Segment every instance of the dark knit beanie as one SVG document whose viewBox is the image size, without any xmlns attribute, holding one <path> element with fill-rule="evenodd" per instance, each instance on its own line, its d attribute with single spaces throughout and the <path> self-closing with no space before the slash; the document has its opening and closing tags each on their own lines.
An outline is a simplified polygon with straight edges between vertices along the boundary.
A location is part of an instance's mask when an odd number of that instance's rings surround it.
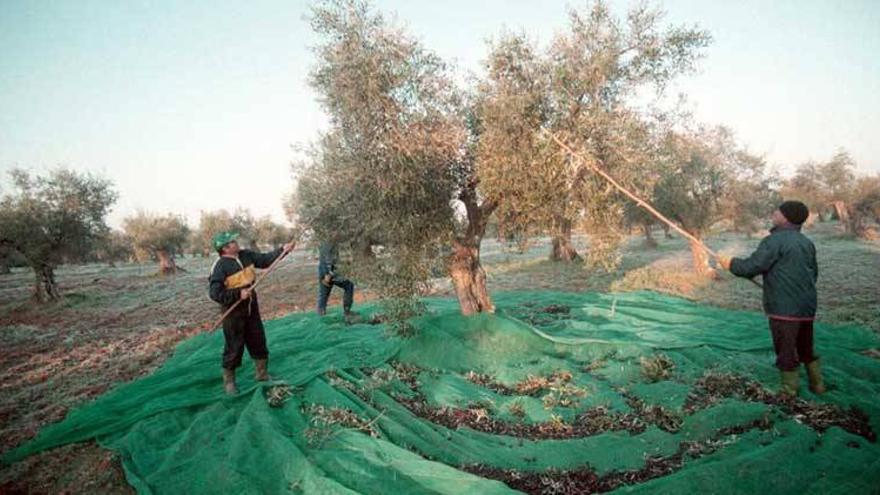
<svg viewBox="0 0 880 495">
<path fill-rule="evenodd" d="M 808 207 L 803 203 L 799 201 L 794 201 L 792 200 L 783 202 L 779 207 L 779 209 L 783 216 L 791 223 L 797 225 L 803 224 L 807 219 L 809 215 Z"/>
</svg>

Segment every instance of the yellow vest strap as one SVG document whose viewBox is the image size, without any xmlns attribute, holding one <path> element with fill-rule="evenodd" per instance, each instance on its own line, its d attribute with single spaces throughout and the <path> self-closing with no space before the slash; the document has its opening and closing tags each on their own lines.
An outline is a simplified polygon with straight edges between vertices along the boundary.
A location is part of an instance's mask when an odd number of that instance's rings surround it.
<svg viewBox="0 0 880 495">
<path fill-rule="evenodd" d="M 232 275 L 228 276 L 225 280 L 225 287 L 228 289 L 237 289 L 250 286 L 255 281 L 256 275 L 253 265 L 250 265 Z"/>
</svg>

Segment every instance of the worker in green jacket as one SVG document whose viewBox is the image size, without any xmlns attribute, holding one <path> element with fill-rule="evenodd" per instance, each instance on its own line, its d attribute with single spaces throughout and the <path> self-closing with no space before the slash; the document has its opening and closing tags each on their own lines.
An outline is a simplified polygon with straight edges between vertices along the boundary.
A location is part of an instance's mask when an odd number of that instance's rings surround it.
<svg viewBox="0 0 880 495">
<path fill-rule="evenodd" d="M 239 301 L 243 301 L 222 321 L 225 342 L 222 360 L 224 390 L 231 396 L 238 392 L 235 376 L 235 371 L 241 364 L 245 348 L 255 362 L 255 380 L 266 381 L 270 379 L 268 372 L 268 350 L 256 292 L 253 288 L 256 278 L 255 269 L 266 269 L 281 255 L 292 250 L 296 244 L 291 242 L 271 252 L 263 253 L 240 248 L 236 240 L 239 234 L 231 232 L 221 232 L 214 236 L 213 245 L 219 256 L 212 266 L 209 278 L 209 297 L 220 305 L 224 312 Z"/>
<path fill-rule="evenodd" d="M 801 227 L 810 214 L 807 205 L 798 201 L 784 201 L 772 215 L 773 227 L 769 235 L 762 240 L 755 252 L 746 258 L 719 257 L 719 264 L 738 277 L 751 278 L 761 274 L 763 278 L 763 307 L 769 319 L 769 325 L 777 358 L 776 365 L 781 371 L 781 393 L 792 397 L 797 396 L 799 388 L 798 368 L 801 363 L 805 365 L 809 379 L 809 389 L 816 394 L 825 393 L 825 386 L 821 374 L 819 357 L 814 354 L 813 343 L 813 327 L 817 306 L 816 284 L 818 276 L 815 245 L 801 231 Z"/>
</svg>

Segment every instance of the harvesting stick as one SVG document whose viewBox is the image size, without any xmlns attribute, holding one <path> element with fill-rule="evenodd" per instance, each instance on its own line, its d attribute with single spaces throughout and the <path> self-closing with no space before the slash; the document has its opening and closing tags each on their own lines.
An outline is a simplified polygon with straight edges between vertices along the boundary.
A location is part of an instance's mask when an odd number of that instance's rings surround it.
<svg viewBox="0 0 880 495">
<path fill-rule="evenodd" d="M 253 290 L 272 272 L 276 269 L 279 264 L 293 249 L 289 251 L 283 252 L 268 268 L 257 277 L 253 285 L 248 289 Z M 244 299 L 239 299 L 223 313 L 221 317 L 210 327 L 209 331 L 214 331 L 220 326 L 225 319 Z M 295 239 L 290 242 L 296 241 Z"/>
<path fill-rule="evenodd" d="M 690 241 L 703 249 L 714 258 L 719 259 L 720 255 L 708 247 L 703 242 L 669 219 L 648 203 L 621 185 L 613 178 L 591 161 L 585 159 L 563 142 L 554 134 L 548 131 L 544 130 L 563 150 L 586 165 L 594 172 L 603 178 L 619 191 L 631 199 L 658 219 L 679 233 Z M 753 279 L 748 279 L 754 284 L 762 288 L 761 284 Z"/>
</svg>

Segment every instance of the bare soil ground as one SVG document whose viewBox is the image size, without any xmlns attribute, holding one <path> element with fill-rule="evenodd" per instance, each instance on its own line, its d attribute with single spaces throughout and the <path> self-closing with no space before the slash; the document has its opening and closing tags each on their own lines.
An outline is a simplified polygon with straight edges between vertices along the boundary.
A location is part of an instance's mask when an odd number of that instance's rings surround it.
<svg viewBox="0 0 880 495">
<path fill-rule="evenodd" d="M 161 365 L 180 341 L 208 328 L 218 316 L 217 306 L 206 298 L 206 277 L 213 259 L 191 258 L 179 260 L 186 273 L 158 278 L 154 265 L 89 265 L 62 267 L 56 274 L 65 299 L 55 304 L 39 306 L 29 301 L 32 273 L 21 269 L 0 277 L 0 445 L 0 451 L 6 451 L 33 437 L 45 425 L 62 419 L 68 410 L 96 397 L 116 385 L 148 374 Z M 724 274 L 717 282 L 692 275 L 689 252 L 682 239 L 662 239 L 658 249 L 647 249 L 636 236 L 627 243 L 621 268 L 610 274 L 547 260 L 550 249 L 547 239 L 537 241 L 525 253 L 491 240 L 484 241 L 483 258 L 492 291 L 518 290 L 609 291 L 652 289 L 728 308 L 760 310 L 760 294 L 753 285 Z M 820 320 L 833 323 L 853 323 L 880 330 L 880 243 L 842 238 L 834 224 L 820 224 L 807 233 L 818 247 L 820 268 Z M 0 470 L 0 493 L 131 493 L 116 455 L 91 443 L 61 447 Z M 316 296 L 316 260 L 313 251 L 297 251 L 259 291 L 262 314 L 268 319 L 292 312 L 313 309 Z M 726 255 L 748 254 L 760 241 L 737 234 L 720 234 L 709 239 L 709 244 Z M 437 295 L 452 295 L 448 281 L 437 281 Z M 368 292 L 358 292 L 357 301 L 371 297 Z M 586 239 L 576 238 L 579 249 L 585 249 Z M 336 291 L 330 304 L 340 302 Z"/>
</svg>

